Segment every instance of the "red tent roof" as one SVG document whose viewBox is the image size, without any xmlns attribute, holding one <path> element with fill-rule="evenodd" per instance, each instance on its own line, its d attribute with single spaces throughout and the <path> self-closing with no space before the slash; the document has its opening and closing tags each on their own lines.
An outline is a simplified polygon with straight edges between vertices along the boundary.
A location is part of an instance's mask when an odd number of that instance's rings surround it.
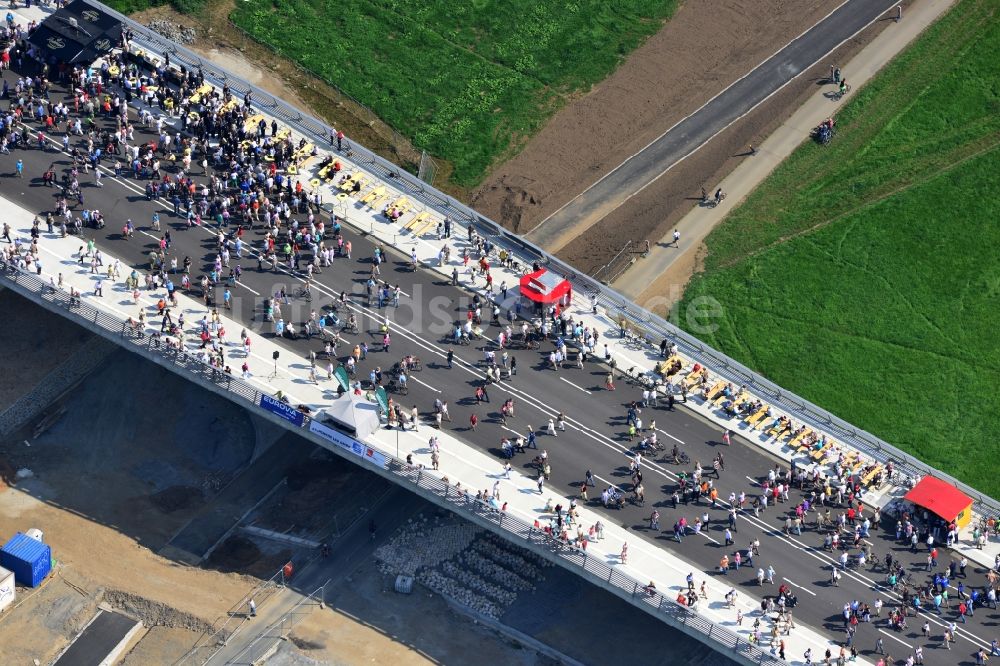
<svg viewBox="0 0 1000 666">
<path fill-rule="evenodd" d="M 523 276 L 520 280 L 520 290 L 522 294 L 531 300 L 538 303 L 553 303 L 558 301 L 569 293 L 571 288 L 569 281 L 543 268 L 538 271 Z"/>
<path fill-rule="evenodd" d="M 929 510 L 947 521 L 952 521 L 972 503 L 972 499 L 953 485 L 931 476 L 925 476 L 918 484 L 905 495 L 904 499 Z"/>
</svg>

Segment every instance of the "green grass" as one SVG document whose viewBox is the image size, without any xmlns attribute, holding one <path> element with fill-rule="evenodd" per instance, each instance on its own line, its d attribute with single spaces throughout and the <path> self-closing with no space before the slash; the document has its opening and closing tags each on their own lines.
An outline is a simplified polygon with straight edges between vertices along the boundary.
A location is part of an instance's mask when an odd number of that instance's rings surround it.
<svg viewBox="0 0 1000 666">
<path fill-rule="evenodd" d="M 567 98 L 604 79 L 626 55 L 660 27 L 677 6 L 677 0 L 622 0 L 610 3 L 597 0 L 357 0 L 351 3 L 328 0 L 239 0 L 230 18 L 255 38 L 343 90 L 431 154 L 449 160 L 454 166 L 452 180 L 463 187 L 478 184 L 491 164 L 514 153 Z"/>
<path fill-rule="evenodd" d="M 1000 451 L 1000 412 L 996 395 L 1000 356 L 996 330 L 1000 322 L 1000 96 L 998 3 L 991 0 L 964 0 L 854 98 L 838 119 L 838 134 L 829 146 L 803 145 L 708 238 L 705 271 L 694 278 L 685 293 L 685 301 L 711 295 L 722 303 L 724 314 L 715 333 L 700 337 L 784 386 L 991 495 L 1000 497 L 1000 482 L 993 470 Z"/>
</svg>

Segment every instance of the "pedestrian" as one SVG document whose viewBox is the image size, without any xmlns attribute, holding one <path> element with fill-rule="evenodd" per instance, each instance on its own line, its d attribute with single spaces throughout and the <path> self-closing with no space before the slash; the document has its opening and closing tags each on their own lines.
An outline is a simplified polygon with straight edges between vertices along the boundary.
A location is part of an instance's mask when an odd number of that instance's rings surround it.
<svg viewBox="0 0 1000 666">
<path fill-rule="evenodd" d="M 875 648 L 875 652 L 881 655 L 885 655 L 884 644 L 882 637 L 877 637 L 876 642 Z"/>
<path fill-rule="evenodd" d="M 607 390 L 615 390 L 613 372 L 610 372 L 607 374 L 605 386 Z"/>
<path fill-rule="evenodd" d="M 543 493 L 544 487 L 544 475 L 540 471 L 537 480 L 537 484 L 538 492 L 540 495 Z"/>
<path fill-rule="evenodd" d="M 628 547 L 628 543 L 624 542 L 621 550 L 620 557 L 620 563 L 624 565 L 627 563 Z"/>
<path fill-rule="evenodd" d="M 731 440 L 730 431 L 726 430 L 723 435 L 722 439 L 723 443 L 727 446 L 731 446 Z"/>
<path fill-rule="evenodd" d="M 248 602 L 248 607 L 249 617 L 256 617 L 257 614 L 256 609 L 256 605 L 255 600 L 251 598 Z"/>
<path fill-rule="evenodd" d="M 475 431 L 478 424 L 478 417 L 474 412 L 470 417 L 470 429 Z M 440 416 L 440 411 L 439 414 Z"/>
<path fill-rule="evenodd" d="M 901 4 L 900 4 L 896 6 L 896 13 L 895 22 L 898 23 L 901 21 L 902 15 L 902 8 Z"/>
<path fill-rule="evenodd" d="M 453 348 L 449 348 L 446 358 L 447 366 L 450 370 L 453 366 L 454 352 Z"/>
<path fill-rule="evenodd" d="M 675 229 L 673 233 L 673 239 L 672 243 L 675 247 L 679 247 L 680 233 L 678 229 Z"/>
<path fill-rule="evenodd" d="M 103 283 L 101 279 L 97 279 L 95 283 L 94 291 L 94 295 L 98 297 L 103 297 Z"/>
<path fill-rule="evenodd" d="M 588 469 L 585 475 L 585 484 L 591 487 L 595 487 L 595 480 L 592 471 Z"/>
</svg>

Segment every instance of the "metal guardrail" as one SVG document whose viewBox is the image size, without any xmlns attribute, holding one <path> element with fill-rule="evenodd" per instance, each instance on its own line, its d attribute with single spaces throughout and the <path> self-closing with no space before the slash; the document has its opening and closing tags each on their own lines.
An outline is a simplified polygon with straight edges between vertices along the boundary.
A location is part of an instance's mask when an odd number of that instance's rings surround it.
<svg viewBox="0 0 1000 666">
<path fill-rule="evenodd" d="M 583 550 L 558 540 L 532 524 L 504 512 L 500 512 L 444 481 L 383 452 L 387 460 L 386 467 L 364 466 L 426 498 L 547 558 L 616 594 L 627 601 L 742 663 L 763 666 L 785 666 L 785 662 L 761 649 L 736 633 L 715 623 L 659 592 L 648 594 L 644 584 Z M 139 336 L 128 322 L 98 309 L 47 283 L 39 277 L 4 263 L 0 268 L 0 284 L 83 326 L 95 329 L 105 337 L 249 409 L 354 462 L 359 460 L 310 432 L 308 415 L 300 427 L 259 406 L 260 392 L 247 382 L 203 363 L 190 353 L 174 349 L 152 335 Z"/>
<path fill-rule="evenodd" d="M 896 469 L 910 476 L 933 475 L 959 488 L 975 501 L 974 511 L 982 515 L 1000 515 L 1000 503 L 949 475 L 933 468 L 872 434 L 858 428 L 816 405 L 786 390 L 731 358 L 709 347 L 668 321 L 632 302 L 622 295 L 539 248 L 368 150 L 352 141 L 353 161 L 461 226 L 471 226 L 511 252 L 523 263 L 537 262 L 569 279 L 579 293 L 597 295 L 599 304 L 613 318 L 626 317 L 631 324 L 652 341 L 665 338 L 677 344 L 680 351 L 727 381 L 742 385 L 764 398 L 778 411 L 786 413 L 794 420 L 828 432 L 845 444 L 882 463 L 892 460 Z M 130 28 L 135 35 L 134 43 L 154 53 L 170 56 L 172 63 L 192 69 L 202 68 L 208 81 L 220 86 L 225 84 L 240 95 L 252 90 L 254 105 L 284 122 L 317 145 L 325 145 L 329 141 L 327 125 L 261 90 L 254 88 L 246 81 L 108 7 L 95 2 Z"/>
</svg>

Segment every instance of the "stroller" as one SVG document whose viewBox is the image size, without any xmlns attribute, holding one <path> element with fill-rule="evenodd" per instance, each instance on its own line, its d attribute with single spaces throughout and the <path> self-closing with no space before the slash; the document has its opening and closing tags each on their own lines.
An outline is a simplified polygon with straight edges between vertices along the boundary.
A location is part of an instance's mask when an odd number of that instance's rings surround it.
<svg viewBox="0 0 1000 666">
<path fill-rule="evenodd" d="M 835 121 L 831 118 L 823 122 L 812 131 L 811 135 L 814 140 L 821 145 L 827 145 L 835 134 Z"/>
</svg>

